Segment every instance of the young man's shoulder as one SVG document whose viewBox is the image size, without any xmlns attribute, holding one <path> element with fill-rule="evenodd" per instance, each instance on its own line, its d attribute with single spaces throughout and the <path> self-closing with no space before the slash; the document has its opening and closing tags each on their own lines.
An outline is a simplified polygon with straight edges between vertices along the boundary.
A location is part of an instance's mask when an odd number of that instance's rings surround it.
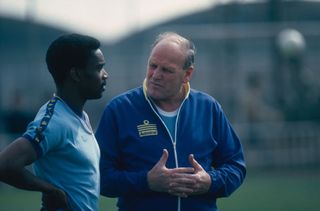
<svg viewBox="0 0 320 211">
<path fill-rule="evenodd" d="M 57 129 L 61 129 L 65 128 L 65 125 L 69 125 L 69 121 L 72 121 L 74 114 L 73 115 L 71 109 L 66 107 L 66 105 L 61 101 L 57 99 L 55 100 L 50 99 L 48 102 L 41 106 L 34 120 L 34 123 L 39 125 L 39 126 L 43 125 L 44 127 L 48 127 L 52 128 L 53 127 Z"/>
</svg>

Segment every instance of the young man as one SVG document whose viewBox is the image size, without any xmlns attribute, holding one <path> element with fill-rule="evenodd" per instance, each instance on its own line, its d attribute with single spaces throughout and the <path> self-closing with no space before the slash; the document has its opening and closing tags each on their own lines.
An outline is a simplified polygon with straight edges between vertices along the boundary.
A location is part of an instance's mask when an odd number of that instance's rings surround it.
<svg viewBox="0 0 320 211">
<path fill-rule="evenodd" d="M 160 35 L 154 44 L 149 57 L 147 71 L 143 86 L 129 91 L 113 99 L 106 107 L 96 133 L 96 137 L 101 149 L 100 169 L 101 173 L 101 193 L 106 196 L 113 197 L 119 197 L 118 204 L 119 210 L 149 211 L 180 210 L 212 211 L 216 210 L 216 198 L 228 196 L 242 184 L 246 173 L 244 158 L 241 144 L 219 104 L 215 99 L 208 95 L 190 88 L 189 82 L 194 70 L 194 57 L 195 51 L 193 43 L 185 38 L 175 33 L 165 33 Z"/>
<path fill-rule="evenodd" d="M 98 210 L 98 203 L 100 188 L 100 182 L 99 166 L 100 152 L 87 115 L 83 110 L 85 102 L 89 99 L 97 99 L 101 97 L 105 87 L 108 75 L 104 68 L 105 60 L 100 48 L 100 43 L 97 39 L 87 36 L 76 34 L 68 34 L 60 37 L 51 43 L 46 55 L 47 65 L 56 85 L 56 92 L 51 100 L 41 107 L 35 118 L 28 126 L 26 132 L 12 143 L 0 153 L 0 180 L 14 186 L 22 189 L 42 192 L 42 210 Z M 34 174 L 24 167 L 33 163 Z"/>
</svg>

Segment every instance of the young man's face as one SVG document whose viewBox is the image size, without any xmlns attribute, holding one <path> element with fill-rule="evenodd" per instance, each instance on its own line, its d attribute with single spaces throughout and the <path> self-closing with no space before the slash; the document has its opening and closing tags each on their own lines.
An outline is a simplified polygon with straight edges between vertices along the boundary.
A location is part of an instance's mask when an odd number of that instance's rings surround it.
<svg viewBox="0 0 320 211">
<path fill-rule="evenodd" d="M 105 60 L 102 51 L 99 49 L 92 51 L 92 53 L 86 64 L 85 68 L 83 68 L 81 74 L 80 91 L 85 99 L 97 99 L 102 97 L 102 94 L 105 89 L 106 85 L 106 80 L 108 77 L 108 75 L 104 68 L 105 62 Z"/>
</svg>

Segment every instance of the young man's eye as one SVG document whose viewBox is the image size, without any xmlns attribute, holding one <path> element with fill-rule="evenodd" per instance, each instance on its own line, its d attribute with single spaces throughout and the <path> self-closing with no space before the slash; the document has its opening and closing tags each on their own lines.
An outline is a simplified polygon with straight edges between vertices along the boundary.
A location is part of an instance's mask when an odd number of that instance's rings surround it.
<svg viewBox="0 0 320 211">
<path fill-rule="evenodd" d="M 97 71 L 99 71 L 99 72 L 103 70 L 104 66 L 105 65 L 99 65 L 98 67 L 97 65 L 97 69 L 96 67 Z"/>
</svg>

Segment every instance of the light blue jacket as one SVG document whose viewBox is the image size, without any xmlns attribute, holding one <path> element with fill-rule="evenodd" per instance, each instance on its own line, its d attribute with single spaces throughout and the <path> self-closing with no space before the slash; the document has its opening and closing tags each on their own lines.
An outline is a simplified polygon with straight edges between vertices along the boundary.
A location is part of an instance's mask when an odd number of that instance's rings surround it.
<svg viewBox="0 0 320 211">
<path fill-rule="evenodd" d="M 240 186 L 244 179 L 246 170 L 242 148 L 238 138 L 217 101 L 207 94 L 192 89 L 187 85 L 188 92 L 177 115 L 176 130 L 175 137 L 171 137 L 152 102 L 146 96 L 145 88 L 141 87 L 131 90 L 111 100 L 105 109 L 96 133 L 96 137 L 101 149 L 100 171 L 101 175 L 101 194 L 110 197 L 119 197 L 118 204 L 119 210 L 154 211 L 158 210 L 175 211 L 194 210 L 199 211 L 216 210 L 216 198 L 228 196 Z M 165 193 L 152 192 L 148 187 L 147 180 L 147 172 L 158 162 L 164 149 L 168 149 L 169 155 L 166 168 L 185 167 L 190 167 L 188 159 L 189 154 L 193 154 L 198 163 L 211 175 L 212 184 L 208 193 L 196 196 L 190 196 L 186 198 L 181 198 Z"/>
</svg>

